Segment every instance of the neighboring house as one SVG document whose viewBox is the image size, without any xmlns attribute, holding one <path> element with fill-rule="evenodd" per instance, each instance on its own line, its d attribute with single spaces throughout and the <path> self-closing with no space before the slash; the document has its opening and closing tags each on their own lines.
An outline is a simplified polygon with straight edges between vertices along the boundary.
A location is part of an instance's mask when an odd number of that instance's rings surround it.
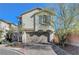
<svg viewBox="0 0 79 59">
<path fill-rule="evenodd" d="M 5 39 L 5 36 L 8 31 L 12 29 L 10 28 L 15 29 L 16 26 L 13 24 L 5 20 L 1 19 L 0 20 L 0 31 L 2 31 L 1 38 L 0 39 L 3 39 L 1 40 Z"/>
<path fill-rule="evenodd" d="M 10 23 L 10 29 L 14 31 L 17 31 L 18 29 L 17 25 L 16 25 L 12 23 Z"/>
<path fill-rule="evenodd" d="M 1 39 L 5 39 L 5 34 L 6 36 L 7 31 L 9 31 L 10 27 L 9 29 L 10 23 L 4 20 L 0 19 L 0 29 L 2 32 L 0 40 Z"/>
<path fill-rule="evenodd" d="M 53 24 L 54 26 L 53 16 L 54 18 L 55 14 L 54 11 L 50 11 L 46 9 L 38 8 L 34 8 L 36 9 L 33 9 L 20 15 L 19 18 L 20 19 L 19 22 L 19 26 L 22 26 L 23 30 L 22 39 L 23 37 L 22 41 L 25 43 L 29 41 L 35 41 L 39 42 L 44 41 L 42 43 L 51 41 L 51 39 L 53 39 L 54 29 Z M 52 38 L 50 38 L 51 36 Z M 38 36 L 35 36 L 36 35 Z M 44 36 L 46 37 L 43 37 Z"/>
<path fill-rule="evenodd" d="M 75 45 L 75 46 L 79 46 L 79 19 L 77 18 L 75 18 L 73 22 L 75 22 L 71 25 L 74 25 L 74 29 L 73 27 L 70 31 L 70 33 L 68 37 L 68 44 Z"/>
<path fill-rule="evenodd" d="M 0 19 L 0 28 L 1 30 L 5 30 L 5 31 L 9 30 L 10 23 L 4 20 Z"/>
</svg>

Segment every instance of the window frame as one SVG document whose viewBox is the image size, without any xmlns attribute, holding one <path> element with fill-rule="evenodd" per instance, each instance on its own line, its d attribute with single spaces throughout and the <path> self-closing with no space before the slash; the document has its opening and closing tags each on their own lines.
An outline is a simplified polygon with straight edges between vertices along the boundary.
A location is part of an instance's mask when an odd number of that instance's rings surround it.
<svg viewBox="0 0 79 59">
<path fill-rule="evenodd" d="M 39 24 L 40 24 L 44 25 L 49 24 L 49 23 L 51 19 L 51 15 L 39 15 Z"/>
</svg>

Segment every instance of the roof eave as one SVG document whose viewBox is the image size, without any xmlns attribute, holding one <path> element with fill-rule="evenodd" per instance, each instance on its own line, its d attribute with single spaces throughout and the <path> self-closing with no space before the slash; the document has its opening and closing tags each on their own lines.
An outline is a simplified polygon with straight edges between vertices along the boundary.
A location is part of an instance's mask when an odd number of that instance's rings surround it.
<svg viewBox="0 0 79 59">
<path fill-rule="evenodd" d="M 42 10 L 42 8 L 35 8 L 29 11 L 27 11 L 21 14 L 20 16 L 21 16 L 30 12 L 37 9 L 38 10 Z"/>
</svg>

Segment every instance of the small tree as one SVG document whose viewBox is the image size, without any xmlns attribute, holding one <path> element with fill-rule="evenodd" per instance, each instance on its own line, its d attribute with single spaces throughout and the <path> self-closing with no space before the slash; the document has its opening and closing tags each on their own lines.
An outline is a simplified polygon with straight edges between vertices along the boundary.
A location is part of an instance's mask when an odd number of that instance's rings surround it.
<svg viewBox="0 0 79 59">
<path fill-rule="evenodd" d="M 58 17 L 58 21 L 57 26 L 58 24 L 58 31 L 57 29 L 56 34 L 59 36 L 60 42 L 64 47 L 65 42 L 67 38 L 66 39 L 67 34 L 71 32 L 72 28 L 74 28 L 75 27 L 74 22 L 75 19 L 74 18 L 79 15 L 78 11 L 79 9 L 77 8 L 79 4 L 59 4 L 60 9 L 60 13 Z"/>
</svg>

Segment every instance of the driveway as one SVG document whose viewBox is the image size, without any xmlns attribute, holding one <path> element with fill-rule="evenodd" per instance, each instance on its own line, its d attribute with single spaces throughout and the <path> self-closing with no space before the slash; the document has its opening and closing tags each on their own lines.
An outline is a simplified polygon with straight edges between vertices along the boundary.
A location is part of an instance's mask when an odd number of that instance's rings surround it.
<svg viewBox="0 0 79 59">
<path fill-rule="evenodd" d="M 52 48 L 51 45 L 41 44 L 33 44 L 31 45 L 26 45 L 25 48 L 27 51 L 26 50 L 26 55 L 56 55 L 56 54 Z"/>
</svg>

